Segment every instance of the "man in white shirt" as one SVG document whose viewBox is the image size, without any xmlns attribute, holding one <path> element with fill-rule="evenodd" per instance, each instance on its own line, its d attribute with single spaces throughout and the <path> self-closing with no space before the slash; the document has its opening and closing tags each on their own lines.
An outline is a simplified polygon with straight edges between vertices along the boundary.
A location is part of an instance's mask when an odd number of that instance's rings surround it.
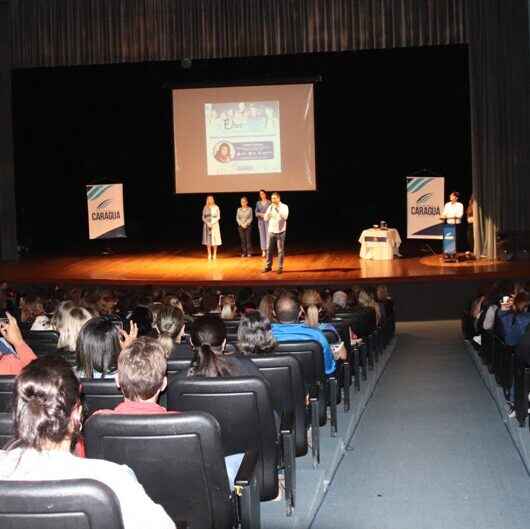
<svg viewBox="0 0 530 529">
<path fill-rule="evenodd" d="M 464 214 L 464 208 L 462 203 L 458 202 L 460 194 L 454 190 L 449 197 L 450 201 L 445 204 L 441 218 L 445 219 L 446 223 L 451 225 L 455 225 L 455 232 L 456 238 L 455 243 L 456 253 L 463 247 L 462 219 Z"/>
<path fill-rule="evenodd" d="M 459 193 L 455 191 L 451 193 L 449 199 L 451 200 L 445 204 L 444 209 L 442 214 L 442 218 L 446 219 L 447 224 L 461 224 L 464 213 L 464 208 L 462 203 L 458 202 L 459 197 Z"/>
<path fill-rule="evenodd" d="M 276 192 L 271 195 L 271 203 L 264 216 L 264 220 L 268 222 L 268 234 L 267 255 L 266 264 L 263 272 L 268 272 L 272 270 L 274 245 L 277 245 L 278 255 L 278 267 L 277 271 L 280 275 L 283 271 L 284 255 L 287 220 L 289 213 L 289 209 L 287 205 L 281 202 L 281 198 L 279 193 Z"/>
</svg>

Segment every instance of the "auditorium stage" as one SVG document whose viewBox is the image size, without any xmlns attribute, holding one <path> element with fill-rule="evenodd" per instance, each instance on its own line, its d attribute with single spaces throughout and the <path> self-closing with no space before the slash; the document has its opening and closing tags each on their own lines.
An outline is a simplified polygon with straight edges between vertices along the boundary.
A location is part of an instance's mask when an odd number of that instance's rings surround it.
<svg viewBox="0 0 530 529">
<path fill-rule="evenodd" d="M 16 263 L 0 263 L 0 279 L 12 282 L 134 285 L 143 284 L 220 286 L 227 285 L 251 286 L 280 285 L 348 285 L 365 282 L 369 283 L 382 282 L 388 283 L 437 282 L 451 280 L 483 280 L 501 278 L 524 278 L 530 276 L 530 263 L 512 263 L 484 260 L 443 264 L 439 256 L 409 257 L 386 261 L 371 261 L 363 260 L 351 250 L 313 251 L 299 249 L 287 253 L 283 275 L 275 272 L 262 273 L 263 261 L 262 257 L 241 258 L 237 253 L 220 253 L 217 261 L 208 261 L 202 251 L 148 251 L 122 252 L 113 255 L 25 257 Z"/>
</svg>

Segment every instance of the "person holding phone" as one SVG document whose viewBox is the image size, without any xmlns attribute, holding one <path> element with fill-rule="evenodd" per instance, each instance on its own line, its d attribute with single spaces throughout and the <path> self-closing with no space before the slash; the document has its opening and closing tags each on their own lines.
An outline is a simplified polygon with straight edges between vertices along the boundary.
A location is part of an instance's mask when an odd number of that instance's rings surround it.
<svg viewBox="0 0 530 529">
<path fill-rule="evenodd" d="M 525 292 L 520 292 L 515 297 L 509 296 L 502 296 L 499 309 L 498 316 L 501 326 L 500 330 L 507 346 L 517 346 L 530 324 L 530 314 L 528 310 L 530 303 L 529 295 Z"/>
<path fill-rule="evenodd" d="M 4 312 L 0 317 L 0 332 L 2 339 L 0 345 L 0 375 L 17 375 L 21 372 L 23 368 L 37 358 L 35 354 L 23 339 L 21 331 L 15 318 L 8 312 Z"/>
</svg>

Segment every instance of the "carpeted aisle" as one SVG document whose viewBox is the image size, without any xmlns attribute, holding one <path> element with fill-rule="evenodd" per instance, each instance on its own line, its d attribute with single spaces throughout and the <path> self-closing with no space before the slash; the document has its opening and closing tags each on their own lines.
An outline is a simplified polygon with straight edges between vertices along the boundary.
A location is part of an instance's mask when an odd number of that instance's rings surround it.
<svg viewBox="0 0 530 529">
<path fill-rule="evenodd" d="M 372 529 L 526 529 L 530 526 L 530 480 L 492 399 L 483 384 L 464 347 L 458 322 L 401 323 L 398 328 L 399 340 L 398 345 L 362 418 L 356 433 L 312 525 L 313 529 L 333 528 Z"/>
</svg>

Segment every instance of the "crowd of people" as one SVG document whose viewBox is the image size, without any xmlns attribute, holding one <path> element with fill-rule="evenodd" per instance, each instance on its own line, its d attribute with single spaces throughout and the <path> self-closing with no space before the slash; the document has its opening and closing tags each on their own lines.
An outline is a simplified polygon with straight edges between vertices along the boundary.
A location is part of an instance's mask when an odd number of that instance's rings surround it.
<svg viewBox="0 0 530 529">
<path fill-rule="evenodd" d="M 495 336 L 512 351 L 517 361 L 524 365 L 530 365 L 530 282 L 499 281 L 483 288 L 471 302 L 464 321 L 466 335 L 479 349 L 487 346 L 484 341 L 487 336 Z M 510 417 L 515 415 L 513 399 L 513 385 L 512 390 L 507 396 L 507 410 Z"/>
<path fill-rule="evenodd" d="M 92 478 L 107 484 L 114 490 L 120 503 L 125 527 L 174 527 L 173 522 L 161 507 L 150 499 L 129 468 L 106 461 L 85 460 L 81 432 L 83 420 L 81 389 L 84 379 L 114 379 L 125 400 L 112 410 L 101 410 L 94 413 L 143 414 L 170 413 L 159 402 L 159 396 L 166 389 L 168 361 L 174 358 L 191 360 L 189 369 L 180 375 L 186 377 L 203 377 L 262 376 L 251 356 L 272 353 L 278 342 L 293 340 L 314 340 L 321 344 L 326 375 L 334 374 L 340 361 L 347 358 L 347 348 L 332 323 L 336 314 L 347 311 L 358 316 L 357 333 L 350 330 L 350 339 L 356 341 L 394 318 L 394 304 L 385 285 L 374 288 L 355 287 L 338 291 L 312 289 L 296 290 L 279 289 L 260 292 L 246 288 L 224 293 L 211 289 L 176 290 L 157 288 L 122 289 L 94 288 L 16 288 L 0 282 L 0 374 L 16 375 L 14 398 L 14 439 L 0 453 L 0 480 L 34 480 Z M 29 333 L 50 330 L 58 332 L 57 351 L 38 357 L 27 344 Z M 237 454 L 226 458 L 227 475 L 232 484 L 241 460 Z M 227 322 L 233 322 L 238 335 L 228 343 Z M 337 339 L 330 343 L 323 331 L 335 333 Z"/>
</svg>

